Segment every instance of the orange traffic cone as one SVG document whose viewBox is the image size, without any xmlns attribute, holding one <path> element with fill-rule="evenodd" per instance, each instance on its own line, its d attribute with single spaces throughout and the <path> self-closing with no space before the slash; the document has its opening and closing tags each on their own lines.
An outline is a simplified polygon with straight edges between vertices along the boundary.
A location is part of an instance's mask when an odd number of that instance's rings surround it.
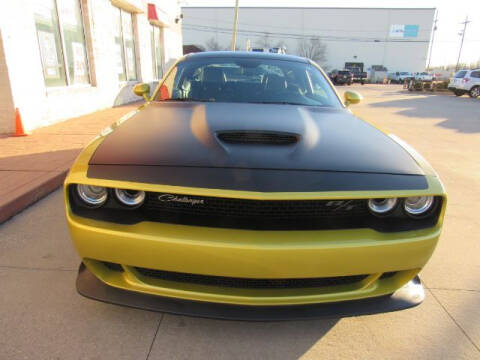
<svg viewBox="0 0 480 360">
<path fill-rule="evenodd" d="M 14 136 L 18 137 L 21 136 L 25 136 L 29 134 L 30 133 L 25 132 L 24 129 L 20 113 L 18 108 L 16 108 L 15 111 L 15 120 L 16 130 Z"/>
</svg>

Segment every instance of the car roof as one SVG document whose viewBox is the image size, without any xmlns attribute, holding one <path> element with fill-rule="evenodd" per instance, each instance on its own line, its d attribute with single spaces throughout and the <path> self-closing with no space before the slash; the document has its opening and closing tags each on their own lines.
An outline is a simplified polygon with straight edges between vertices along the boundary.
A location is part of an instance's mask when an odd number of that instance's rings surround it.
<svg viewBox="0 0 480 360">
<path fill-rule="evenodd" d="M 184 56 L 183 60 L 188 60 L 208 58 L 247 58 L 268 59 L 277 60 L 292 61 L 304 63 L 309 63 L 308 59 L 302 57 L 291 55 L 263 52 L 232 51 L 210 51 L 206 52 L 201 52 L 188 54 Z"/>
</svg>

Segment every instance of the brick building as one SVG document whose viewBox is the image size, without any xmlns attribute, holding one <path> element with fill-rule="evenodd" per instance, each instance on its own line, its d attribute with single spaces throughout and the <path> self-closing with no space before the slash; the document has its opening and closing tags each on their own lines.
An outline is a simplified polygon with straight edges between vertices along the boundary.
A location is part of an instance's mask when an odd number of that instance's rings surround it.
<svg viewBox="0 0 480 360">
<path fill-rule="evenodd" d="M 156 84 L 170 64 L 182 55 L 181 10 L 176 0 L 16 0 L 3 3 L 0 15 L 0 134 L 14 133 L 15 127 L 15 108 L 19 108 L 25 129 L 30 130 L 69 118 L 112 106 L 127 103 L 139 99 L 130 91 L 135 83 L 142 82 Z"/>
</svg>

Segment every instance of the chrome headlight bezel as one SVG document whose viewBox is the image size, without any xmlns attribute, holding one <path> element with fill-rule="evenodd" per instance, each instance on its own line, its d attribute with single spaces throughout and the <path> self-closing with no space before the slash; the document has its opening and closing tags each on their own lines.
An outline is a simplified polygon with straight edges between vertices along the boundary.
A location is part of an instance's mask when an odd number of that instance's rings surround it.
<svg viewBox="0 0 480 360">
<path fill-rule="evenodd" d="M 434 207 L 435 201 L 434 196 L 425 195 L 423 196 L 418 196 L 408 197 L 404 199 L 403 206 L 406 214 L 412 217 L 416 218 L 425 216 L 429 214 Z M 415 205 L 410 204 L 414 201 L 416 201 Z"/>
<path fill-rule="evenodd" d="M 87 207 L 96 208 L 103 206 L 106 202 L 108 198 L 108 189 L 104 187 L 100 186 L 91 185 L 83 184 L 76 184 L 76 190 L 79 197 Z"/>
<path fill-rule="evenodd" d="M 116 198 L 121 204 L 130 208 L 134 208 L 138 207 L 142 205 L 145 199 L 146 195 L 145 191 L 140 190 L 136 190 L 124 189 L 115 188 L 114 191 Z"/>
<path fill-rule="evenodd" d="M 397 198 L 373 198 L 368 200 L 368 204 L 369 211 L 373 214 L 377 216 L 385 216 L 390 214 L 396 209 L 399 202 Z"/>
</svg>

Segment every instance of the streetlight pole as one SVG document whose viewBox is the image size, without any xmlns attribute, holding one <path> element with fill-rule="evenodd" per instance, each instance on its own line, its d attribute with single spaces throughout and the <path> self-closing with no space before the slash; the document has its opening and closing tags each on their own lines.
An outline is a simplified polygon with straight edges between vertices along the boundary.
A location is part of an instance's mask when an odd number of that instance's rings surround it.
<svg viewBox="0 0 480 360">
<path fill-rule="evenodd" d="M 459 64 L 460 60 L 461 54 L 462 49 L 465 35 L 467 24 L 471 22 L 471 21 L 468 20 L 468 16 L 467 14 L 465 21 L 461 23 L 462 25 L 463 23 L 464 27 L 461 33 L 458 34 L 463 36 L 462 37 L 459 52 L 456 67 L 456 71 L 458 71 Z"/>
<path fill-rule="evenodd" d="M 432 55 L 433 47 L 434 43 L 435 33 L 437 29 L 438 16 L 438 12 L 437 10 L 435 17 L 431 41 L 429 54 L 428 59 L 427 70 L 429 70 L 430 66 L 431 59 Z"/>
<path fill-rule="evenodd" d="M 236 0 L 234 15 L 233 33 L 232 38 L 232 51 L 235 51 L 236 49 L 236 40 L 238 21 L 238 14 L 239 0 Z"/>
</svg>

